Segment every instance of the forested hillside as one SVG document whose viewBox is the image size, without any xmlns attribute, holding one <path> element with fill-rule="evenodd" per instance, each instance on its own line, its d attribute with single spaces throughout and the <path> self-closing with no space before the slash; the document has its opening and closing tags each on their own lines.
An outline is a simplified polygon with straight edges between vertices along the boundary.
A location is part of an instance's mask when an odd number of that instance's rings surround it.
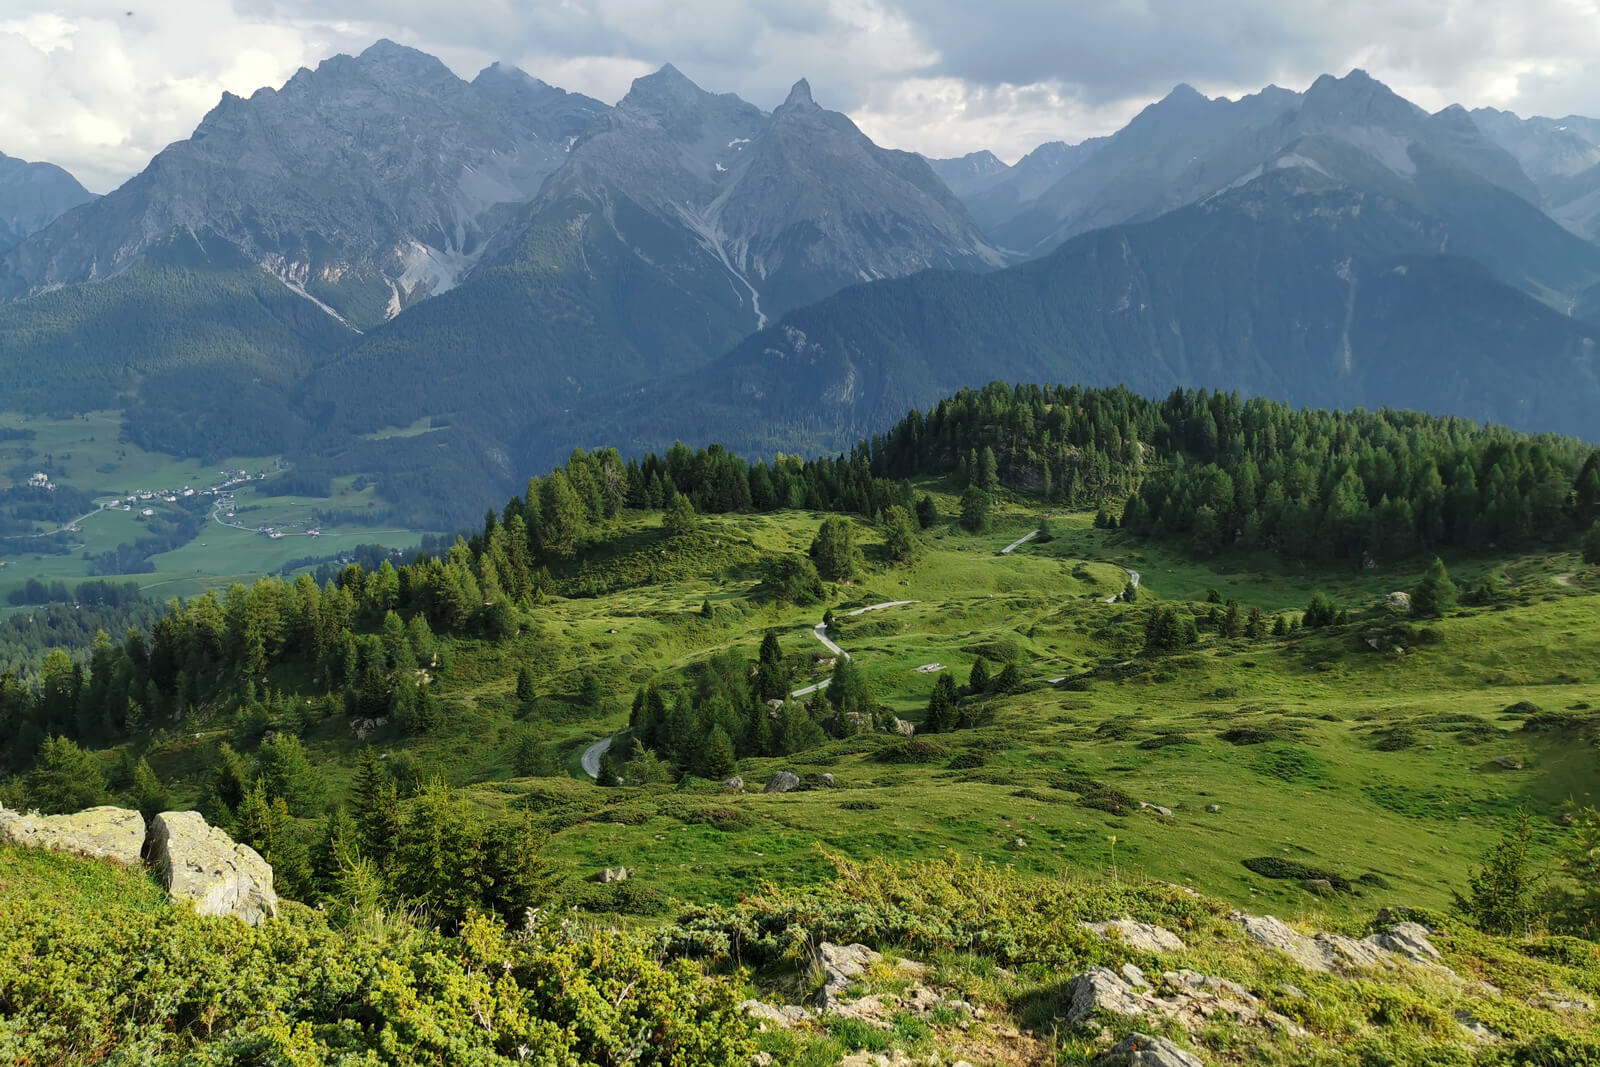
<svg viewBox="0 0 1600 1067">
<path fill-rule="evenodd" d="M 127 590 L 102 582 L 77 589 L 106 626 L 83 663 L 58 650 L 0 678 L 0 802 L 59 813 L 115 801 L 146 813 L 192 807 L 267 858 L 286 911 L 262 928 L 227 938 L 139 888 L 0 846 L 0 1054 L 78 1063 L 84 1035 L 170 1063 L 191 1055 L 368 1056 L 367 1063 L 431 1062 L 472 1048 L 481 1061 L 626 1062 L 619 1025 L 667 1034 L 631 1062 L 740 1063 L 757 1047 L 781 1063 L 831 1065 L 862 1049 L 983 1062 L 1007 1048 L 1018 1067 L 1096 1059 L 1153 1001 L 1102 1036 L 1074 1004 L 1084 968 L 1133 963 L 1155 977 L 1162 952 L 1241 990 L 1223 1021 L 1201 1027 L 1187 978 L 1160 979 L 1181 1010 L 1165 1033 L 1219 1064 L 1285 1063 L 1310 1042 L 1325 1063 L 1439 1059 L 1482 1067 L 1562 1061 L 1593 1046 L 1592 1026 L 1570 1006 L 1595 994 L 1593 841 L 1600 819 L 1581 796 L 1593 778 L 1600 580 L 1600 458 L 1584 443 L 1406 412 L 1320 412 L 1202 390 L 1151 401 L 1126 390 L 994 385 L 957 394 L 840 456 L 749 461 L 718 445 L 632 458 L 579 451 L 436 554 L 237 586 L 169 607 L 146 626 Z M 807 980 L 822 938 L 943 961 L 912 981 L 867 965 L 851 997 Z M 1349 967 L 1292 940 L 1241 940 L 1234 908 L 1267 909 L 1349 937 Z M 1404 914 L 1450 966 L 1496 979 L 1496 991 L 1467 994 L 1435 970 L 1417 987 L 1386 940 Z M 227 1004 L 124 963 L 156 953 L 258 992 Z M 1121 944 L 1077 925 L 1132 916 L 1178 940 Z M 479 989 L 492 963 L 494 1013 L 447 991 Z M 1313 1012 L 1284 982 L 1343 1008 Z M 745 982 L 769 1004 L 734 1011 Z M 1304 1032 L 1258 1023 L 1265 1004 Z M 635 918 L 654 933 L 594 932 Z M 1498 1037 L 1478 1044 L 1457 1009 Z M 78 953 L 92 966 L 36 967 Z M 1357 1009 L 1378 995 L 1399 1015 Z"/>
</svg>

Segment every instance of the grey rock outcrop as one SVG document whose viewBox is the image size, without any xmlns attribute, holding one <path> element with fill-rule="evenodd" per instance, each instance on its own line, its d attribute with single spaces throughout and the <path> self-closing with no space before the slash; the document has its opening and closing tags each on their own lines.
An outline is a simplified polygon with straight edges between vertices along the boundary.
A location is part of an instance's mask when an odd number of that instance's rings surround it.
<svg viewBox="0 0 1600 1067">
<path fill-rule="evenodd" d="M 1427 929 L 1414 922 L 1397 923 L 1362 940 L 1335 933 L 1321 933 L 1311 936 L 1298 932 L 1273 916 L 1256 916 L 1234 911 L 1228 918 L 1240 925 L 1252 941 L 1289 957 L 1308 970 L 1324 973 L 1346 973 L 1366 969 L 1393 969 L 1403 960 L 1434 967 L 1453 975 L 1438 962 L 1440 955 L 1429 939 Z"/>
<path fill-rule="evenodd" d="M 278 899 L 272 885 L 272 868 L 251 847 L 235 843 L 224 831 L 208 825 L 198 812 L 164 812 L 151 821 L 146 852 L 150 863 L 174 899 L 190 901 L 198 914 L 209 916 L 232 915 L 254 926 L 277 915 Z"/>
<path fill-rule="evenodd" d="M 843 946 L 823 941 L 817 948 L 816 962 L 825 975 L 824 987 L 818 993 L 816 1000 L 819 1007 L 825 1009 L 833 1007 L 839 994 L 864 975 L 871 966 L 882 958 L 880 954 L 864 945 L 854 944 Z"/>
<path fill-rule="evenodd" d="M 793 791 L 800 786 L 800 778 L 792 772 L 780 771 L 773 774 L 764 788 L 764 793 L 785 793 Z"/>
<path fill-rule="evenodd" d="M 138 811 L 100 805 L 74 814 L 55 815 L 25 814 L 0 808 L 0 842 L 50 850 L 87 858 L 110 860 L 128 866 L 139 864 L 146 831 L 144 819 Z"/>
<path fill-rule="evenodd" d="M 1183 941 L 1175 934 L 1161 927 L 1127 918 L 1098 923 L 1080 923 L 1082 927 L 1103 938 L 1115 938 L 1135 949 L 1150 953 L 1179 952 L 1185 949 Z"/>
<path fill-rule="evenodd" d="M 1194 1032 L 1219 1015 L 1237 1023 L 1295 1035 L 1304 1033 L 1297 1023 L 1266 1007 L 1244 987 L 1226 979 L 1186 970 L 1162 973 L 1158 986 L 1145 980 L 1142 972 L 1121 975 L 1102 966 L 1073 977 L 1068 987 L 1067 1025 L 1075 1027 L 1091 1024 L 1095 1017 L 1109 1015 L 1133 1020 L 1172 1021 Z"/>
<path fill-rule="evenodd" d="M 1096 1060 L 1098 1067 L 1205 1067 L 1202 1060 L 1164 1038 L 1136 1032 L 1130 1035 Z"/>
</svg>

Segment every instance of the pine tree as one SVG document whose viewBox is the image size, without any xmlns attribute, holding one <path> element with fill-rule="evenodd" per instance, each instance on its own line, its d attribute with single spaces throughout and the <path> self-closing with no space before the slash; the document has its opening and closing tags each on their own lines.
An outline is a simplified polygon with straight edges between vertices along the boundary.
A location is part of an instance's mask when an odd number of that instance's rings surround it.
<svg viewBox="0 0 1600 1067">
<path fill-rule="evenodd" d="M 988 493 L 975 485 L 968 488 L 961 496 L 960 525 L 971 533 L 981 533 L 987 528 L 990 518 L 992 502 Z"/>
<path fill-rule="evenodd" d="M 847 656 L 840 656 L 831 681 L 825 692 L 829 703 L 842 713 L 866 713 L 871 711 L 871 698 L 864 678 L 853 660 Z"/>
<path fill-rule="evenodd" d="M 518 702 L 523 705 L 530 703 L 536 695 L 534 676 L 528 666 L 524 665 L 518 668 L 515 691 Z"/>
<path fill-rule="evenodd" d="M 544 735 L 537 729 L 525 727 L 519 731 L 513 749 L 513 765 L 518 775 L 525 777 L 538 777 L 551 776 L 559 773 L 559 766 Z"/>
<path fill-rule="evenodd" d="M 891 559 L 902 563 L 910 561 L 915 554 L 917 542 L 915 527 L 909 513 L 897 505 L 891 505 L 884 513 L 885 544 Z"/>
<path fill-rule="evenodd" d="M 147 821 L 170 807 L 170 793 L 153 770 L 145 757 L 141 757 L 134 766 L 130 799 Z"/>
<path fill-rule="evenodd" d="M 728 778 L 736 772 L 736 761 L 733 744 L 727 732 L 720 725 L 713 728 L 709 736 L 700 767 L 702 777 L 718 781 Z"/>
<path fill-rule="evenodd" d="M 847 581 L 854 575 L 857 559 L 853 527 L 848 521 L 837 516 L 829 516 L 823 521 L 811 545 L 810 554 L 822 579 L 830 581 Z"/>
<path fill-rule="evenodd" d="M 693 532 L 697 525 L 694 507 L 689 498 L 674 490 L 663 512 L 662 527 L 668 534 L 675 537 L 684 536 Z"/>
<path fill-rule="evenodd" d="M 986 445 L 981 452 L 978 464 L 978 484 L 981 489 L 991 492 L 999 487 L 999 482 L 996 456 L 991 447 Z"/>
<path fill-rule="evenodd" d="M 1007 662 L 993 683 L 993 690 L 998 694 L 1007 694 L 1016 692 L 1021 687 L 1022 681 L 1019 669 L 1014 661 Z"/>
<path fill-rule="evenodd" d="M 986 693 L 991 683 L 989 667 L 985 659 L 981 657 L 974 662 L 969 676 L 968 691 L 975 694 Z"/>
<path fill-rule="evenodd" d="M 357 840 L 361 853 L 380 868 L 386 867 L 395 847 L 400 827 L 398 792 L 394 780 L 373 749 L 369 747 L 363 750 L 351 788 L 350 799 Z"/>
<path fill-rule="evenodd" d="M 312 877 L 323 893 L 331 893 L 335 891 L 344 868 L 360 859 L 359 832 L 352 818 L 342 805 L 330 808 L 311 854 Z"/>
<path fill-rule="evenodd" d="M 326 787 L 321 772 L 313 766 L 299 738 L 289 733 L 279 733 L 260 747 L 257 756 L 258 777 L 271 797 L 283 799 L 292 815 L 303 818 L 317 815 L 322 809 L 326 793 Z"/>
<path fill-rule="evenodd" d="M 270 797 L 262 780 L 258 779 L 247 791 L 235 817 L 234 827 L 237 838 L 257 851 L 272 867 L 275 886 L 285 895 L 295 899 L 306 900 L 312 891 L 312 875 L 309 851 L 282 797 Z"/>
<path fill-rule="evenodd" d="M 769 630 L 763 637 L 758 656 L 756 687 L 759 699 L 763 701 L 788 698 L 790 675 L 783 658 L 776 633 Z"/>
<path fill-rule="evenodd" d="M 106 790 L 106 779 L 104 771 L 94 757 L 67 737 L 50 737 L 41 746 L 34 766 L 25 779 L 25 789 L 29 804 L 45 814 L 61 814 L 74 813 L 103 802 Z"/>
<path fill-rule="evenodd" d="M 1536 920 L 1540 910 L 1535 894 L 1539 876 L 1532 870 L 1531 853 L 1533 834 L 1531 823 L 1525 812 L 1518 812 L 1515 821 L 1500 842 L 1486 852 L 1479 867 L 1469 873 L 1467 896 L 1455 894 L 1455 906 L 1479 929 L 1492 934 L 1526 933 Z"/>
<path fill-rule="evenodd" d="M 1457 606 L 1459 599 L 1458 589 L 1450 579 L 1443 561 L 1436 557 L 1419 584 L 1412 592 L 1411 599 L 1413 608 L 1419 615 L 1439 617 L 1452 610 Z"/>
<path fill-rule="evenodd" d="M 930 732 L 946 733 L 956 729 L 959 724 L 960 714 L 957 704 L 957 694 L 954 676 L 947 671 L 939 675 L 929 702 L 924 728 Z"/>
</svg>

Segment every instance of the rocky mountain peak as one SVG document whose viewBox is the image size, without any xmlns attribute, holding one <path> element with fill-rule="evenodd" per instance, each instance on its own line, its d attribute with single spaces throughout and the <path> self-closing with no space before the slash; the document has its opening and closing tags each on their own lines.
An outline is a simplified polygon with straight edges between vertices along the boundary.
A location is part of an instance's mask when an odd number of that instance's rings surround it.
<svg viewBox="0 0 1600 1067">
<path fill-rule="evenodd" d="M 1358 68 L 1351 71 L 1343 78 L 1326 75 L 1319 77 L 1304 95 L 1303 112 L 1327 120 L 1335 117 L 1346 122 L 1369 124 L 1413 122 L 1427 117 L 1423 110 L 1396 94 L 1384 84 Z"/>
<path fill-rule="evenodd" d="M 779 110 L 792 110 L 806 108 L 816 108 L 817 106 L 812 96 L 811 88 L 807 79 L 801 78 L 793 86 L 784 103 Z"/>
<path fill-rule="evenodd" d="M 635 80 L 624 98 L 618 104 L 619 108 L 638 111 L 659 117 L 676 114 L 701 107 L 714 96 L 703 89 L 668 62 L 655 72 Z"/>
</svg>

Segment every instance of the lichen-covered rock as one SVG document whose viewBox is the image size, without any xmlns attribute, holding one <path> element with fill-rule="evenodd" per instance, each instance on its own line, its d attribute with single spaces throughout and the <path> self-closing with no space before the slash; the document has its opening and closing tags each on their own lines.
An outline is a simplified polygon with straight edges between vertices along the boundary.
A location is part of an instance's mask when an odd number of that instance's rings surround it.
<svg viewBox="0 0 1600 1067">
<path fill-rule="evenodd" d="M 1204 1067 L 1203 1062 L 1192 1054 L 1164 1038 L 1134 1032 L 1095 1061 L 1101 1067 Z"/>
<path fill-rule="evenodd" d="M 816 961 L 824 973 L 825 979 L 824 986 L 816 997 L 817 1005 L 825 1010 L 835 1004 L 837 996 L 865 974 L 870 966 L 883 958 L 879 953 L 861 944 L 842 946 L 823 941 L 817 948 Z"/>
<path fill-rule="evenodd" d="M 764 792 L 769 794 L 776 793 L 785 793 L 793 791 L 800 786 L 800 778 L 795 774 L 788 771 L 780 771 L 773 774 L 764 788 Z"/>
<path fill-rule="evenodd" d="M 165 812 L 152 819 L 148 841 L 147 858 L 174 899 L 190 901 L 200 915 L 212 916 L 232 915 L 253 926 L 277 915 L 278 899 L 273 888 L 273 870 L 261 856 L 246 845 L 235 843 L 224 831 L 208 825 L 198 812 Z"/>
<path fill-rule="evenodd" d="M 1149 953 L 1180 952 L 1186 949 L 1183 941 L 1172 932 L 1160 927 L 1126 918 L 1099 923 L 1080 923 L 1082 927 L 1103 938 L 1116 938 L 1132 948 Z"/>
<path fill-rule="evenodd" d="M 145 821 L 138 811 L 102 805 L 73 814 L 57 815 L 24 814 L 0 808 L 0 842 L 45 849 L 88 858 L 104 859 L 130 866 L 139 864 L 146 831 Z"/>
<path fill-rule="evenodd" d="M 1420 924 L 1408 921 L 1395 924 L 1370 936 L 1367 940 L 1385 950 L 1419 963 L 1430 964 L 1437 963 L 1442 959 L 1441 954 L 1431 942 L 1428 929 Z"/>
<path fill-rule="evenodd" d="M 1065 1019 L 1068 1026 L 1077 1026 L 1086 1022 L 1099 1012 L 1129 1018 L 1139 1018 L 1162 1013 L 1165 1006 L 1147 993 L 1136 991 L 1116 973 L 1106 968 L 1094 968 L 1075 977 L 1068 987 L 1069 996 Z"/>
</svg>

